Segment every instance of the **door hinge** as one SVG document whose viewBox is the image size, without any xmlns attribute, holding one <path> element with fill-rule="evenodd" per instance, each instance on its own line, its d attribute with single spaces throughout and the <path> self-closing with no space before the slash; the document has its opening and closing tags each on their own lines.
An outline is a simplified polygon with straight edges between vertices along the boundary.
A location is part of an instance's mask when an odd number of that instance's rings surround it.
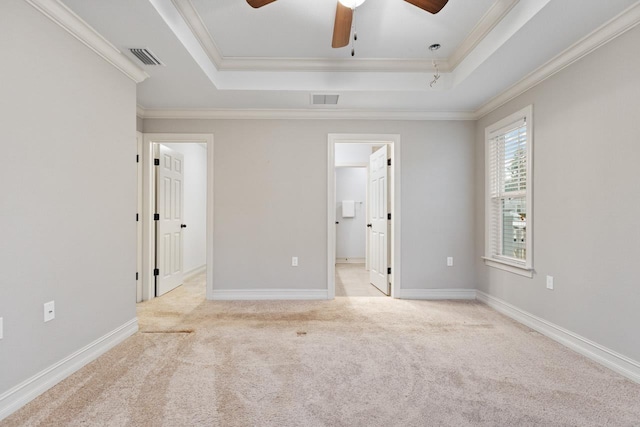
<svg viewBox="0 0 640 427">
<path fill-rule="evenodd" d="M 160 216 L 159 213 L 155 213 L 154 216 L 154 221 L 156 221 L 160 220 Z"/>
<path fill-rule="evenodd" d="M 136 281 L 140 280 L 139 279 L 139 274 L 140 273 L 136 272 Z"/>
<path fill-rule="evenodd" d="M 139 156 L 137 153 L 136 158 L 136 163 L 139 163 Z"/>
<path fill-rule="evenodd" d="M 153 271 L 153 275 L 156 276 L 160 275 L 159 274 L 159 269 L 157 268 L 156 267 Z"/>
<path fill-rule="evenodd" d="M 387 219 L 390 220 L 392 219 L 391 214 L 392 213 L 388 213 Z"/>
<path fill-rule="evenodd" d="M 388 273 L 390 276 L 392 269 L 391 271 L 391 267 L 388 267 L 387 271 L 387 275 Z"/>
<path fill-rule="evenodd" d="M 392 162 L 391 159 L 388 159 L 387 161 L 387 165 L 390 166 L 391 166 Z"/>
<path fill-rule="evenodd" d="M 159 166 L 160 164 L 160 159 L 154 159 L 154 166 Z"/>
<path fill-rule="evenodd" d="M 139 220 L 139 215 L 140 214 L 136 213 L 136 222 L 140 221 Z"/>
</svg>

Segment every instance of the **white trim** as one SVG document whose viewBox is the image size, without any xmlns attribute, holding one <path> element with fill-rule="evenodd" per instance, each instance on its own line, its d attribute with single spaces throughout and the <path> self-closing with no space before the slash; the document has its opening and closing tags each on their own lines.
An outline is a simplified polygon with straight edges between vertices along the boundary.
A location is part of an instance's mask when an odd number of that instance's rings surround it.
<svg viewBox="0 0 640 427">
<path fill-rule="evenodd" d="M 335 202 L 335 143 L 389 144 L 393 150 L 391 154 L 392 162 L 390 177 L 393 187 L 393 197 L 391 201 L 391 210 L 392 214 L 391 229 L 392 241 L 390 254 L 392 273 L 390 277 L 391 285 L 391 297 L 398 298 L 401 290 L 401 179 L 401 155 L 400 146 L 401 136 L 397 134 L 328 134 L 327 165 L 327 267 L 327 286 L 329 299 L 335 298 L 335 263 L 336 259 L 335 226 L 336 217 Z"/>
<path fill-rule="evenodd" d="M 545 64 L 532 72 L 496 97 L 488 101 L 475 111 L 420 111 L 346 110 L 336 109 L 328 110 L 316 109 L 310 110 L 300 109 L 150 109 L 139 106 L 137 112 L 138 117 L 164 119 L 337 119 L 382 120 L 478 120 L 513 99 L 600 47 L 636 26 L 640 21 L 640 3 L 636 3 L 574 44 Z"/>
<path fill-rule="evenodd" d="M 523 310 L 499 298 L 492 296 L 481 291 L 477 291 L 477 300 L 486 304 L 497 311 L 531 328 L 577 352 L 640 384 L 640 363 L 579 335 L 534 315 Z"/>
<path fill-rule="evenodd" d="M 366 258 L 336 258 L 335 261 L 336 264 L 365 264 L 366 262 Z"/>
<path fill-rule="evenodd" d="M 189 280 L 198 275 L 204 272 L 206 272 L 207 268 L 206 264 L 200 266 L 190 270 L 183 273 L 183 281 L 185 281 Z"/>
<path fill-rule="evenodd" d="M 32 400 L 103 354 L 137 332 L 138 328 L 138 320 L 134 318 L 82 348 L 12 388 L 0 395 L 0 420 L 5 418 Z"/>
<path fill-rule="evenodd" d="M 205 143 L 207 147 L 207 195 L 206 228 L 206 267 L 208 272 L 213 272 L 214 256 L 214 159 L 214 134 L 182 134 L 160 133 L 144 133 L 143 138 L 144 143 L 142 159 L 143 165 L 143 210 L 141 218 L 143 229 L 143 267 L 142 271 L 143 289 L 143 301 L 154 298 L 154 277 L 152 273 L 154 266 L 154 255 L 152 249 L 154 245 L 155 232 L 154 223 L 151 219 L 154 212 L 152 195 L 154 186 L 153 171 L 153 143 Z M 206 288 L 207 298 L 211 299 L 213 287 L 213 274 L 207 274 L 206 281 Z"/>
<path fill-rule="evenodd" d="M 138 104 L 136 106 L 136 116 L 141 119 L 144 119 L 145 117 L 145 111 L 144 107 L 143 107 Z"/>
<path fill-rule="evenodd" d="M 84 44 L 113 66 L 138 84 L 150 76 L 142 69 L 135 64 L 95 30 L 87 23 L 59 0 L 24 0 L 52 21 L 58 25 Z"/>
<path fill-rule="evenodd" d="M 485 265 L 497 268 L 531 278 L 533 277 L 533 229 L 534 223 L 533 210 L 533 166 L 534 160 L 533 156 L 534 134 L 533 106 L 529 105 L 490 125 L 485 128 L 485 191 L 484 195 L 485 201 L 485 257 Z M 494 133 L 516 123 L 520 126 L 526 124 L 527 137 L 526 144 L 526 192 L 525 196 L 526 206 L 526 223 L 525 246 L 526 256 L 524 262 L 520 265 L 512 263 L 508 260 L 495 257 L 491 243 L 493 239 L 492 228 L 495 219 L 492 214 L 491 199 L 491 167 L 490 148 L 491 140 L 497 137 Z M 495 166 L 499 168 L 500 164 Z"/>
<path fill-rule="evenodd" d="M 399 298 L 404 299 L 433 300 L 472 300 L 476 299 L 476 289 L 466 289 L 462 288 L 460 289 L 401 289 Z"/>
<path fill-rule="evenodd" d="M 448 59 L 448 64 L 451 70 L 454 70 L 478 45 L 502 20 L 520 0 L 496 0 L 482 18 L 478 22 L 466 38 L 456 49 Z"/>
<path fill-rule="evenodd" d="M 335 164 L 335 168 L 367 168 L 369 167 L 369 163 L 361 162 L 352 162 L 348 163 L 337 163 Z"/>
<path fill-rule="evenodd" d="M 196 9 L 190 0 L 172 0 L 173 5 L 180 15 L 216 69 L 220 71 L 296 71 L 309 72 L 326 71 L 349 72 L 357 71 L 366 72 L 423 72 L 432 68 L 432 59 L 360 58 L 283 58 L 225 57 L 221 52 Z M 463 42 L 449 58 L 438 59 L 438 63 L 441 73 L 449 73 L 483 40 L 508 13 L 519 0 L 496 0 Z"/>
<path fill-rule="evenodd" d="M 475 117 L 479 119 L 505 104 L 575 62 L 634 27 L 640 23 L 640 2 L 637 2 L 624 11 L 601 26 L 528 75 L 496 97 L 487 102 L 475 112 Z"/>
<path fill-rule="evenodd" d="M 190 0 L 171 0 L 174 6 L 190 29 L 193 34 L 217 69 L 221 69 L 220 65 L 223 60 L 223 58 L 213 38 L 204 24 L 200 16 L 193 5 Z"/>
<path fill-rule="evenodd" d="M 257 289 L 234 290 L 214 289 L 209 299 L 216 300 L 305 300 L 324 300 L 328 299 L 328 293 L 326 289 L 302 289 L 298 290 L 290 289 L 265 289 L 261 290 Z"/>
<path fill-rule="evenodd" d="M 141 302 L 143 297 L 143 279 L 144 275 L 143 268 L 143 224 L 141 216 L 143 211 L 143 151 L 143 132 L 136 131 L 136 153 L 138 157 L 138 161 L 136 164 L 136 213 L 137 217 L 136 226 L 136 273 L 137 277 L 136 284 L 136 303 Z"/>
<path fill-rule="evenodd" d="M 236 120 L 253 119 L 303 119 L 352 120 L 441 120 L 476 120 L 476 115 L 472 112 L 457 111 L 445 112 L 395 110 L 388 111 L 376 110 L 321 109 L 317 108 L 301 109 L 148 109 L 138 105 L 137 116 L 146 119 L 232 119 Z"/>
<path fill-rule="evenodd" d="M 525 277 L 532 278 L 534 273 L 533 269 L 528 268 L 523 265 L 522 266 L 513 264 L 503 261 L 495 259 L 491 259 L 486 257 L 482 257 L 486 266 L 496 268 L 505 271 L 520 275 Z"/>
</svg>

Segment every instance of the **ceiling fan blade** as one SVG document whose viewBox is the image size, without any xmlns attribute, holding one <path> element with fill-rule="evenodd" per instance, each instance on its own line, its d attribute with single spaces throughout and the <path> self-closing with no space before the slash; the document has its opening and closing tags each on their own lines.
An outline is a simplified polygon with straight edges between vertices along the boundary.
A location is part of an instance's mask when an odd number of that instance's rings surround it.
<svg viewBox="0 0 640 427">
<path fill-rule="evenodd" d="M 353 16 L 353 10 L 350 8 L 343 5 L 338 0 L 337 5 L 334 27 L 332 45 L 333 48 L 340 48 L 348 45 L 350 40 L 351 28 Z"/>
<path fill-rule="evenodd" d="M 409 3 L 418 7 L 430 13 L 435 14 L 437 13 L 447 4 L 448 0 L 404 0 Z"/>
<path fill-rule="evenodd" d="M 247 3 L 254 8 L 259 8 L 275 1 L 277 0 L 247 0 Z"/>
</svg>

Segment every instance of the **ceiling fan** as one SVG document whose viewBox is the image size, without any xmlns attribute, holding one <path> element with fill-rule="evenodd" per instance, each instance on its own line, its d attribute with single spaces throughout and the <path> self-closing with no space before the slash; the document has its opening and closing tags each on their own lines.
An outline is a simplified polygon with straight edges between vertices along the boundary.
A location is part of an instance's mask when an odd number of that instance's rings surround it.
<svg viewBox="0 0 640 427">
<path fill-rule="evenodd" d="M 340 48 L 348 45 L 350 40 L 351 29 L 353 18 L 353 13 L 356 7 L 363 3 L 365 0 L 338 0 L 334 25 L 332 44 L 332 48 Z M 448 0 L 405 0 L 405 1 L 422 9 L 432 14 L 436 14 L 447 4 Z M 260 8 L 277 0 L 247 0 L 247 3 L 254 8 Z"/>
</svg>

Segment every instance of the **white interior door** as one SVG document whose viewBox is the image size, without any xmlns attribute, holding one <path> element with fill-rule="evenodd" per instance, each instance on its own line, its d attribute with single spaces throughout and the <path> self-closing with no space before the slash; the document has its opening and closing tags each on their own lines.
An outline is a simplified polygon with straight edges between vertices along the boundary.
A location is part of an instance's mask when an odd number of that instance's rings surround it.
<svg viewBox="0 0 640 427">
<path fill-rule="evenodd" d="M 370 282 L 388 296 L 390 289 L 387 269 L 389 264 L 388 251 L 389 222 L 387 216 L 389 212 L 388 203 L 388 168 L 387 164 L 388 154 L 388 147 L 384 145 L 370 156 L 369 179 L 369 186 L 370 220 L 369 226 L 370 262 Z"/>
<path fill-rule="evenodd" d="M 160 218 L 156 222 L 156 267 L 159 271 L 156 280 L 156 296 L 159 296 L 182 284 L 183 272 L 183 244 L 182 231 L 184 227 L 183 220 L 183 189 L 184 185 L 183 176 L 184 161 L 183 155 L 160 144 L 159 149 L 159 165 L 157 165 L 157 212 Z"/>
</svg>

